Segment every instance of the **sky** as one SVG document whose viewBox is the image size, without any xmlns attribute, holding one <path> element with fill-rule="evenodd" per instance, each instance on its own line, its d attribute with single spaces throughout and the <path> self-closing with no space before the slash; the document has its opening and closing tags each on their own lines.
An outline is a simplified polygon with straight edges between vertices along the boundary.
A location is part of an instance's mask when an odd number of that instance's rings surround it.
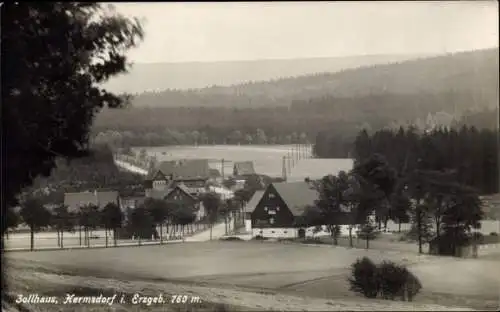
<svg viewBox="0 0 500 312">
<path fill-rule="evenodd" d="M 385 54 L 438 54 L 494 47 L 498 47 L 499 35 L 498 2 L 494 1 L 370 2 L 241 2 L 115 3 L 116 11 L 124 15 L 144 19 L 145 40 L 138 47 L 128 53 L 129 59 L 136 63 L 181 62 L 200 62 L 242 60 L 306 58 Z"/>
</svg>

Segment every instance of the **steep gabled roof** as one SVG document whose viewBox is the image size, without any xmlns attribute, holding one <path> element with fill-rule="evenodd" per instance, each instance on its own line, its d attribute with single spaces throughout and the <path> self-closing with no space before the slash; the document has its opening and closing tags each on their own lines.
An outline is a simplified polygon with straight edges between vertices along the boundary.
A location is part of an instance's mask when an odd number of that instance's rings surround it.
<svg viewBox="0 0 500 312">
<path fill-rule="evenodd" d="M 65 193 L 64 200 L 64 204 L 68 207 L 68 211 L 71 212 L 76 212 L 80 211 L 80 207 L 85 206 L 90 204 L 98 206 L 98 202 L 97 197 L 94 192 L 79 192 L 77 193 Z"/>
<path fill-rule="evenodd" d="M 210 175 L 210 170 L 209 163 L 207 159 L 188 159 L 190 160 L 167 161 L 163 161 L 157 166 L 156 170 L 152 170 L 148 176 L 148 180 L 154 179 L 158 173 L 163 174 L 162 178 L 166 178 L 164 177 L 172 174 L 174 179 L 207 179 Z"/>
<path fill-rule="evenodd" d="M 192 195 L 193 191 L 182 183 L 177 183 L 173 188 L 169 189 L 166 195 L 167 196 L 171 193 L 176 189 L 178 189 L 180 190 L 187 195 L 193 199 L 196 200 L 196 197 Z"/>
<path fill-rule="evenodd" d="M 218 169 L 214 169 L 210 168 L 209 171 L 209 173 L 210 177 L 215 178 L 221 177 L 221 174 L 219 170 Z"/>
<path fill-rule="evenodd" d="M 315 206 L 315 203 L 318 198 L 318 192 L 307 183 L 303 181 L 301 182 L 283 182 L 270 184 L 272 185 L 288 207 L 294 216 L 301 216 L 306 210 L 309 207 Z"/>
<path fill-rule="evenodd" d="M 245 212 L 253 212 L 258 204 L 262 198 L 265 192 L 266 191 L 261 190 L 257 190 L 249 201 L 246 205 L 245 208 Z"/>
<path fill-rule="evenodd" d="M 210 170 L 209 163 L 207 159 L 192 159 L 188 160 L 183 160 L 178 163 L 175 169 L 174 178 L 178 179 L 187 178 L 185 179 L 194 178 L 208 178 L 210 175 Z"/>
<path fill-rule="evenodd" d="M 65 193 L 64 204 L 68 207 L 68 211 L 73 212 L 78 212 L 82 206 L 88 205 L 90 204 L 98 206 L 100 210 L 105 207 L 109 203 L 114 203 L 118 204 L 119 194 L 117 191 L 100 191 L 94 192 L 86 191 L 88 192 L 69 193 Z"/>
<path fill-rule="evenodd" d="M 243 162 L 235 162 L 234 165 L 234 170 L 237 175 L 247 175 L 254 174 L 256 173 L 254 169 L 253 162 L 251 161 L 245 161 Z"/>
<path fill-rule="evenodd" d="M 118 191 L 108 191 L 104 192 L 97 192 L 97 198 L 98 204 L 100 209 L 104 208 L 108 203 L 114 203 L 118 204 L 117 200 L 118 202 L 119 195 Z"/>
</svg>

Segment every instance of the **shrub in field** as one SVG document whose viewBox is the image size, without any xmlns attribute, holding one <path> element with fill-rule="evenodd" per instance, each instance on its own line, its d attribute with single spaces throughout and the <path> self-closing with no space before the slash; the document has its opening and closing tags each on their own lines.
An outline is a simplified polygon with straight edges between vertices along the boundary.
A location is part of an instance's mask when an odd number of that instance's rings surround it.
<svg viewBox="0 0 500 312">
<path fill-rule="evenodd" d="M 357 261 L 351 265 L 351 276 L 348 280 L 350 284 L 350 290 L 359 293 L 363 294 L 366 298 L 374 298 L 377 296 L 378 292 L 377 266 L 367 257 L 363 257 L 362 259 L 357 259 Z"/>
<path fill-rule="evenodd" d="M 421 284 L 417 277 L 412 274 L 407 268 L 389 261 L 384 261 L 377 267 L 377 276 L 380 296 L 384 299 L 389 299 L 394 300 L 398 295 L 404 300 L 407 298 L 410 302 L 421 289 Z"/>
<path fill-rule="evenodd" d="M 386 260 L 377 267 L 369 258 L 365 257 L 351 264 L 350 290 L 363 294 L 366 298 L 376 298 L 379 294 L 382 299 L 387 299 L 394 300 L 397 296 L 404 300 L 411 301 L 418 293 L 422 287 L 421 283 L 417 277 L 405 267 Z"/>
<path fill-rule="evenodd" d="M 498 233 L 494 232 L 492 232 L 488 235 L 493 236 L 498 236 Z"/>
</svg>

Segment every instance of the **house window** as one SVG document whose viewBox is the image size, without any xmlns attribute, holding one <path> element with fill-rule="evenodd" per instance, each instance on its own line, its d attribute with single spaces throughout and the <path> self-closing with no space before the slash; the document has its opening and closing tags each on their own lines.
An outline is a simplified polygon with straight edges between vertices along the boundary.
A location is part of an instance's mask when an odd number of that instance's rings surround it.
<svg viewBox="0 0 500 312">
<path fill-rule="evenodd" d="M 269 193 L 269 198 L 271 199 L 275 198 L 274 194 L 273 193 Z"/>
<path fill-rule="evenodd" d="M 280 209 L 280 207 L 278 205 L 276 208 L 276 211 L 279 211 Z"/>
<path fill-rule="evenodd" d="M 268 207 L 264 207 L 264 210 L 267 212 L 268 211 Z"/>
<path fill-rule="evenodd" d="M 274 218 L 270 218 L 269 222 L 270 224 L 274 224 Z"/>
</svg>

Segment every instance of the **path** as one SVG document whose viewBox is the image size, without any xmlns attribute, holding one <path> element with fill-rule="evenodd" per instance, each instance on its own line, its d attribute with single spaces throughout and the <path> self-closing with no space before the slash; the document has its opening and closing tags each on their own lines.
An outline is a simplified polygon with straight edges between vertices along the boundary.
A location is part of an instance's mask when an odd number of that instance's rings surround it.
<svg viewBox="0 0 500 312">
<path fill-rule="evenodd" d="M 209 241 L 210 239 L 210 228 L 208 228 L 208 229 L 185 238 L 185 242 L 198 242 Z M 212 240 L 217 240 L 226 235 L 226 226 L 224 222 L 220 223 L 213 226 L 212 231 Z M 228 223 L 231 224 L 230 220 Z"/>
</svg>

